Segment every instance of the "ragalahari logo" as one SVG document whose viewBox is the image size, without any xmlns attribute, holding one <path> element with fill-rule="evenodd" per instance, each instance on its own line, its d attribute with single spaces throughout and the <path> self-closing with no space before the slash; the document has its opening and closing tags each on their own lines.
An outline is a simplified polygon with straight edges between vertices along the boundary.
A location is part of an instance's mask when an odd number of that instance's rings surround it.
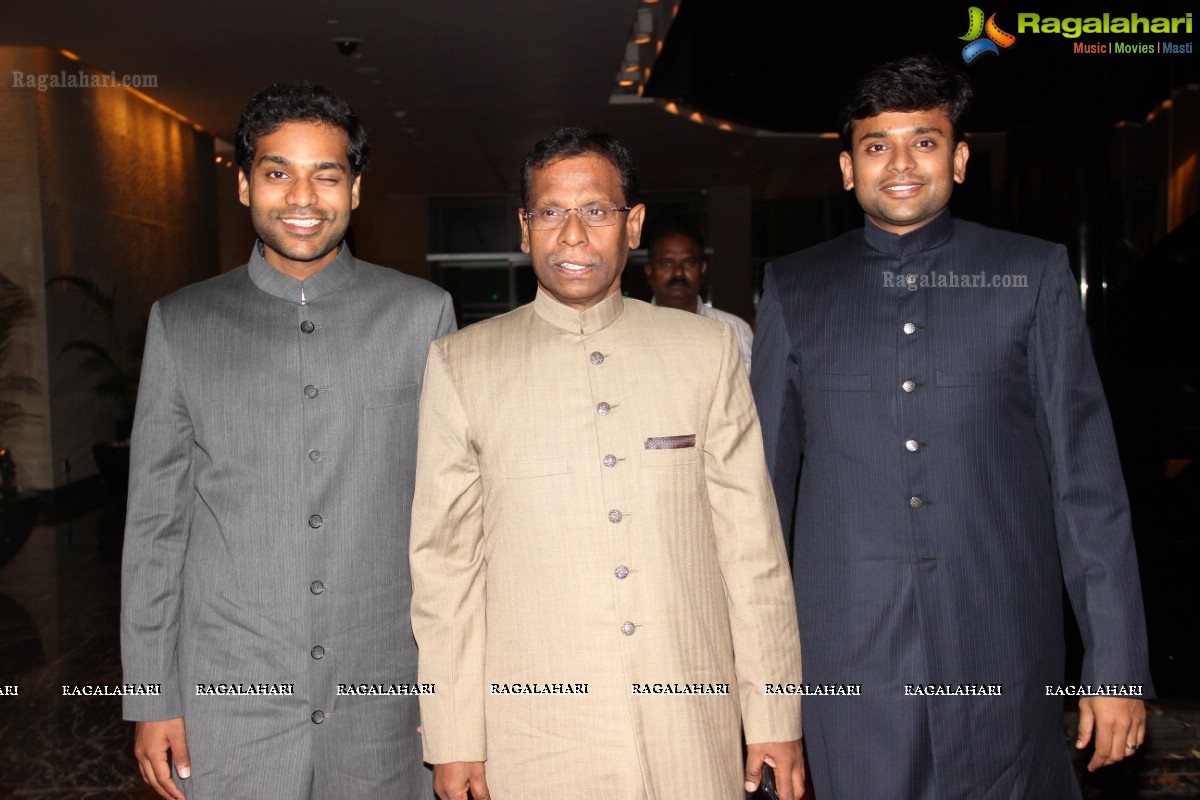
<svg viewBox="0 0 1200 800">
<path fill-rule="evenodd" d="M 985 25 L 983 9 L 973 6 L 968 9 L 969 27 L 967 33 L 959 38 L 970 43 L 963 48 L 962 55 L 964 62 L 969 63 L 985 53 L 999 54 L 999 48 L 1008 48 L 1014 44 L 1016 37 L 1000 29 L 995 20 L 995 13 L 988 17 Z M 988 38 L 980 38 L 985 33 Z"/>
</svg>

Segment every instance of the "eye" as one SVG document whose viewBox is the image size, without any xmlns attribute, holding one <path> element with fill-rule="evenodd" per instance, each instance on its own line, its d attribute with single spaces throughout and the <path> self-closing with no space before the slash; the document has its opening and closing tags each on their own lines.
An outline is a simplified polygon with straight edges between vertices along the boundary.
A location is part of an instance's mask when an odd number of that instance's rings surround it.
<svg viewBox="0 0 1200 800">
<path fill-rule="evenodd" d="M 916 143 L 916 147 L 923 149 L 930 149 L 936 147 L 936 142 L 928 139 L 924 139 Z"/>
<path fill-rule="evenodd" d="M 535 212 L 536 216 L 545 220 L 559 220 L 566 214 L 565 210 L 560 208 L 544 208 Z"/>
<path fill-rule="evenodd" d="M 866 146 L 866 152 L 871 153 L 877 152 L 881 152 L 886 149 L 884 145 L 880 143 L 874 143 Z"/>
<path fill-rule="evenodd" d="M 274 180 L 280 180 L 285 179 L 288 177 L 286 173 L 276 170 L 267 172 L 267 177 L 268 177 Z"/>
<path fill-rule="evenodd" d="M 604 220 L 608 213 L 608 209 L 604 205 L 593 204 L 580 209 L 581 214 L 593 220 Z"/>
</svg>

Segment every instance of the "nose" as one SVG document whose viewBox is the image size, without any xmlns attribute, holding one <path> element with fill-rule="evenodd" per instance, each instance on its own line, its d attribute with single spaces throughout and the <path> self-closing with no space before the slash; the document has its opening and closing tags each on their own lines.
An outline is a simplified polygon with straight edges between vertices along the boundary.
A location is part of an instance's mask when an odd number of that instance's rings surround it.
<svg viewBox="0 0 1200 800">
<path fill-rule="evenodd" d="M 289 188 L 286 199 L 289 204 L 300 207 L 305 207 L 315 203 L 317 195 L 312 182 L 307 178 L 303 177 L 299 177 L 294 179 Z"/>
<path fill-rule="evenodd" d="M 582 245 L 588 243 L 588 228 L 583 222 L 578 209 L 570 209 L 566 211 L 567 219 L 560 230 L 559 240 L 561 244 L 572 246 Z"/>
<path fill-rule="evenodd" d="M 915 165 L 915 161 L 906 147 L 896 147 L 891 150 L 888 165 L 892 171 L 902 173 L 911 170 Z"/>
</svg>

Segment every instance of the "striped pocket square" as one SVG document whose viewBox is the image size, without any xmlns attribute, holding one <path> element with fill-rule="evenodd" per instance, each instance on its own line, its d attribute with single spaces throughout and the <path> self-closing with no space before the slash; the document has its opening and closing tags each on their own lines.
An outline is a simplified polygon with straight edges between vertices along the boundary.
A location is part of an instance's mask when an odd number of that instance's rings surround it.
<svg viewBox="0 0 1200 800">
<path fill-rule="evenodd" d="M 694 433 L 687 435 L 668 436 L 658 437 L 652 437 L 645 440 L 645 449 L 650 450 L 683 449 L 695 447 L 696 437 Z"/>
</svg>

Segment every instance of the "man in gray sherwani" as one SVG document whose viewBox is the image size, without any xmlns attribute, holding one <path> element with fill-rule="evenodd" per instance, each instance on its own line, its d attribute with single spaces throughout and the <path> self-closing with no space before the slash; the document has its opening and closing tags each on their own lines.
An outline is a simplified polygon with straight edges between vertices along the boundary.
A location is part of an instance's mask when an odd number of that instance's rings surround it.
<svg viewBox="0 0 1200 800">
<path fill-rule="evenodd" d="M 369 152 L 364 131 L 350 107 L 318 86 L 272 85 L 253 98 L 243 113 L 236 142 L 241 202 L 249 207 L 259 239 L 247 265 L 162 298 L 151 311 L 134 433 L 122 586 L 122 655 L 126 682 L 161 685 L 160 696 L 125 698 L 124 717 L 136 721 L 135 750 L 144 779 L 164 797 L 197 800 L 243 798 L 427 798 L 429 778 L 421 763 L 407 556 L 419 388 L 428 344 L 455 327 L 449 295 L 423 281 L 356 260 L 343 242 Z"/>
</svg>

